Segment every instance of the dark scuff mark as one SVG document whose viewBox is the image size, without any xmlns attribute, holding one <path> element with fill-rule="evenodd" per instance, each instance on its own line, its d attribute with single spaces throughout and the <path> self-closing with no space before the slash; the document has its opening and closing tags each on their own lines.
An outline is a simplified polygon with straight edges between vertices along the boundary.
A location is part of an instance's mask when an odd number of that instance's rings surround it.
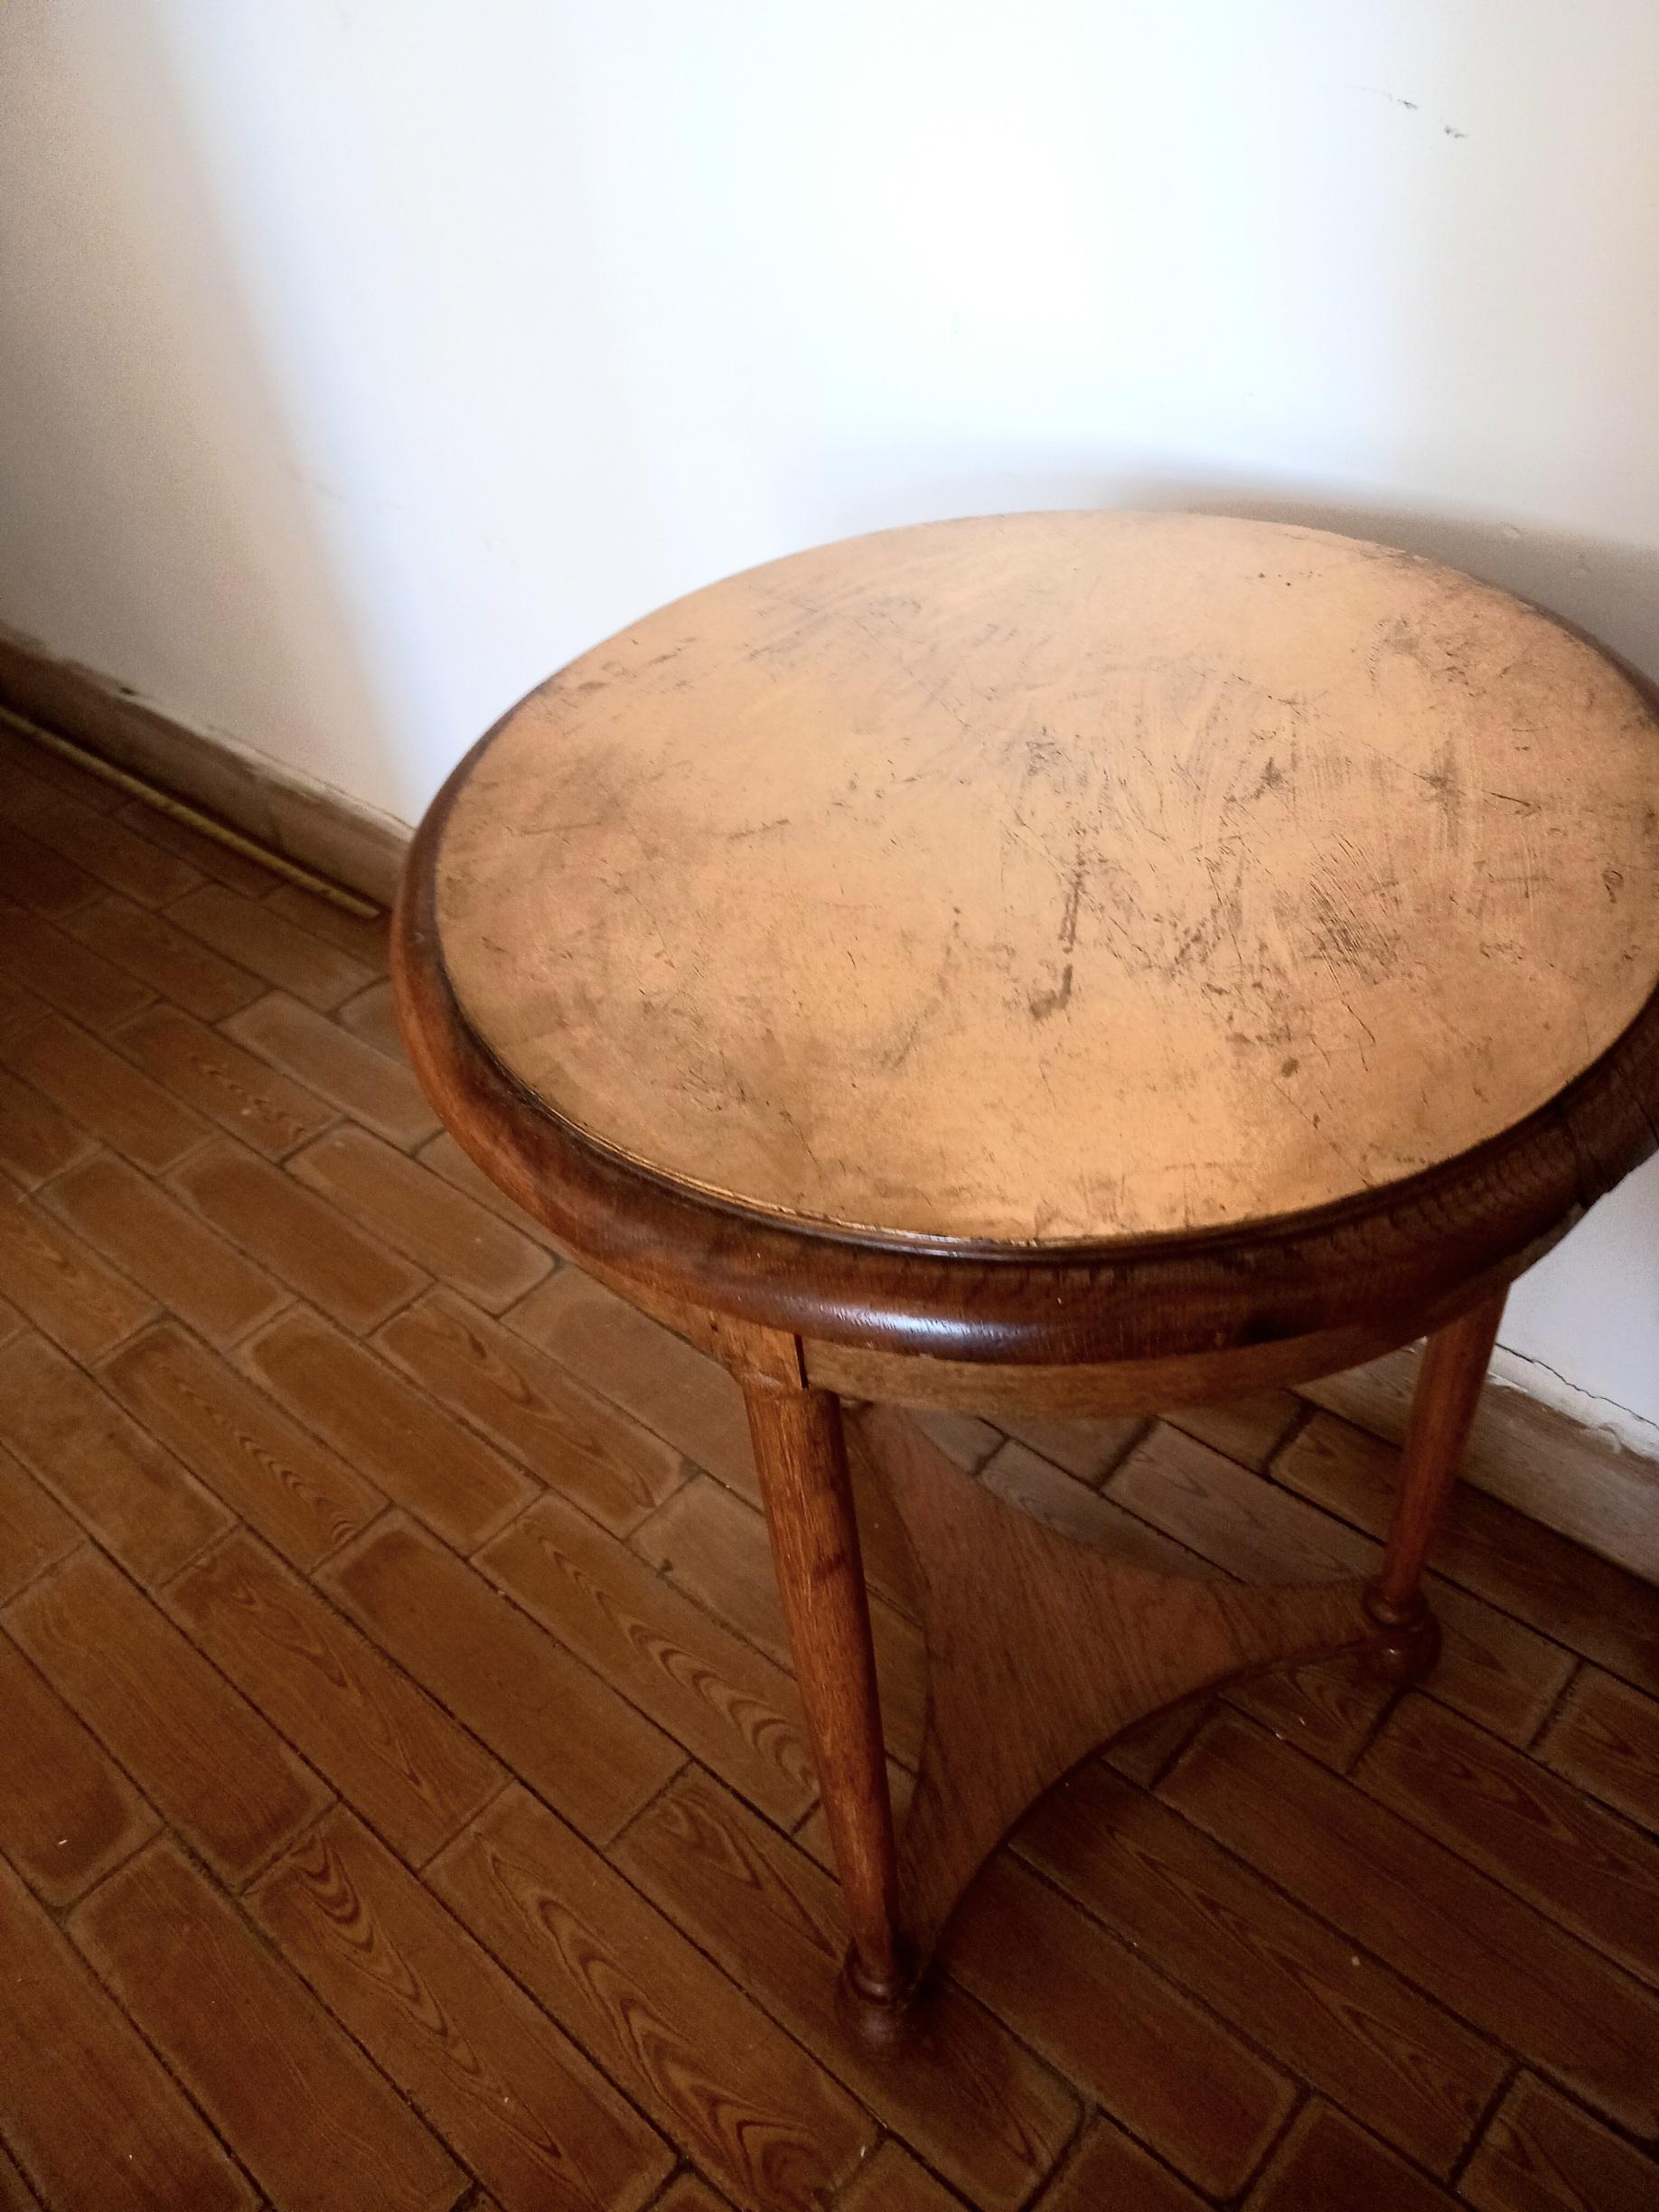
<svg viewBox="0 0 1659 2212">
<path fill-rule="evenodd" d="M 1068 961 L 1063 970 L 1058 989 L 1033 994 L 1027 1002 L 1033 1022 L 1040 1022 L 1064 1009 L 1071 998 L 1073 983 L 1073 964 Z"/>
<path fill-rule="evenodd" d="M 1074 948 L 1077 933 L 1079 910 L 1086 868 L 1086 861 L 1080 856 L 1073 870 L 1060 930 L 1060 944 L 1064 952 L 1070 953 Z"/>
</svg>

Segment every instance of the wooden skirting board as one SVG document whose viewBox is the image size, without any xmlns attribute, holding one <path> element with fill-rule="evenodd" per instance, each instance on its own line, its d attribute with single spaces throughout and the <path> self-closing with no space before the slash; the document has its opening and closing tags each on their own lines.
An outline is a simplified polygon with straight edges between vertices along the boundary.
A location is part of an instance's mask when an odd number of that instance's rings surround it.
<svg viewBox="0 0 1659 2212">
<path fill-rule="evenodd" d="M 188 801 L 268 848 L 384 904 L 390 904 L 410 836 L 407 826 L 326 787 L 300 777 L 268 757 L 184 726 L 140 701 L 108 678 L 80 665 L 54 658 L 32 642 L 0 628 L 0 704 Z"/>
<path fill-rule="evenodd" d="M 333 791 L 296 777 L 271 759 L 177 724 L 89 669 L 55 659 L 24 639 L 0 629 L 0 704 L 177 794 L 285 855 L 384 904 L 393 895 L 409 839 L 408 828 Z M 1476 1422 L 1464 1475 L 1469 1482 L 1644 1577 L 1659 1582 L 1659 1460 L 1627 1449 L 1613 1438 L 1514 1388 L 1488 1388 Z M 1401 1437 L 1418 1354 L 1409 1349 L 1304 1388 L 1302 1395 L 1379 1433 Z"/>
</svg>

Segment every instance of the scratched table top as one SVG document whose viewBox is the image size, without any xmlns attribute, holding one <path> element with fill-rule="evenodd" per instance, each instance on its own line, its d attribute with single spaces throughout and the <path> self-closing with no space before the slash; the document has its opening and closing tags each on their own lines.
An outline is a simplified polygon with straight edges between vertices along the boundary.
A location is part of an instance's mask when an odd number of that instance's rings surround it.
<svg viewBox="0 0 1659 2212">
<path fill-rule="evenodd" d="M 473 756 L 446 821 L 437 870 L 442 956 L 467 1023 L 511 1075 L 594 1141 L 672 1180 L 776 1214 L 904 1236 L 1034 1245 L 1214 1229 L 1312 1209 L 1447 1161 L 1543 1107 L 1623 1033 L 1659 983 L 1659 717 L 1596 648 L 1504 593 L 1399 551 L 1305 529 L 1194 516 L 1083 512 L 979 519 L 886 532 L 781 560 L 693 594 L 593 650 L 525 699 Z"/>
</svg>

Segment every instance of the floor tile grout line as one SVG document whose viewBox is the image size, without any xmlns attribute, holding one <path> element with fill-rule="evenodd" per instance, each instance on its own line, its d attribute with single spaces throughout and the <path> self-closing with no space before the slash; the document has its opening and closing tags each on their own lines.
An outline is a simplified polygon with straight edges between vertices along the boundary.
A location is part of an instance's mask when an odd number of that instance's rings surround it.
<svg viewBox="0 0 1659 2212">
<path fill-rule="evenodd" d="M 164 1815 L 121 1757 L 111 1750 L 103 1739 L 14 1633 L 6 1616 L 14 1600 L 0 1607 L 0 1639 L 83 1730 L 134 1795 L 136 1804 L 151 1815 L 156 1824 L 116 1862 L 103 1870 L 80 1895 L 61 1905 L 55 1905 L 40 1895 L 26 1871 L 13 1858 L 9 1848 L 3 1856 L 47 1915 L 61 1924 L 92 1892 L 169 1827 Z"/>
<path fill-rule="evenodd" d="M 1527 1755 L 1548 1771 L 1555 1772 L 1541 1756 L 1545 1740 L 1553 1731 L 1565 1712 L 1588 1667 L 1595 1664 L 1575 1652 L 1573 1667 L 1523 1748 Z"/>
<path fill-rule="evenodd" d="M 677 1453 L 682 1468 L 672 1488 L 651 1504 L 641 1521 L 624 1533 L 598 1520 L 577 1498 L 565 1492 L 519 1446 L 502 1442 L 463 1403 L 442 1395 L 422 1381 L 411 1364 L 380 1341 L 385 1331 L 417 1307 L 446 1298 L 457 1299 L 469 1308 L 468 1326 L 473 1316 L 498 1326 L 498 1318 L 483 1311 L 449 1283 L 433 1279 L 384 1317 L 361 1341 L 376 1351 L 388 1366 L 488 1447 L 529 1475 L 538 1486 L 537 1495 L 524 1501 L 501 1528 L 492 1532 L 464 1557 L 469 1558 L 506 1533 L 549 1491 L 585 1514 L 605 1533 L 632 1549 L 632 1536 L 687 1487 L 695 1476 L 706 1473 L 687 1454 L 568 1370 L 559 1365 L 560 1374 L 580 1396 L 591 1399 L 606 1413 Z M 515 1340 L 534 1354 L 537 1347 L 515 1335 Z"/>
<path fill-rule="evenodd" d="M 1246 2196 L 1292 2124 L 1298 2113 L 1310 2096 L 1317 2095 L 1347 2113 L 1332 2091 L 1323 2088 L 1293 2068 L 1283 2054 L 1275 2051 L 1251 2027 L 1220 2007 L 1214 2000 L 1194 1989 L 1139 1944 L 1125 1935 L 1077 1892 L 1070 1889 L 1036 1859 L 1027 1854 L 1016 1841 L 1011 1847 L 1018 1865 L 1042 1888 L 1063 1901 L 1120 1950 L 1128 1952 L 1149 1970 L 1160 1982 L 1280 2078 L 1289 2081 L 1297 2093 L 1270 2150 L 1264 2152 L 1251 2170 L 1252 2179 L 1235 2195 Z M 1414 1987 L 1399 1971 L 1344 1933 L 1321 1921 L 1308 1905 L 1292 1898 L 1303 1916 L 1336 1937 L 1353 1954 L 1356 1953 L 1396 1984 L 1410 1989 L 1434 2010 L 1456 2020 L 1459 2018 L 1440 2000 Z M 1459 2019 L 1459 2022 L 1484 2047 L 1508 2062 L 1514 2057 L 1495 2039 Z M 1371 2122 L 1372 2132 L 1427 2174 L 1433 2172 L 1429 2167 L 1394 2141 L 1383 2136 Z M 1117 1778 L 1126 1787 L 1138 1790 L 1141 1795 L 1152 1795 L 1121 1776 Z M 1235 1856 L 1212 1837 L 1206 1840 L 1231 1859 Z M 1126 2122 L 1111 2114 L 1116 2124 L 1133 2133 Z M 978 2000 L 995 2014 L 996 2009 L 981 1997 Z M 1251 1871 L 1250 1861 L 1237 1861 Z M 1270 1884 L 1280 1897 L 1289 1896 Z M 1176 1810 L 1165 1804 L 1165 1811 Z M 1204 1837 L 1207 1832 L 1195 1831 Z"/>
<path fill-rule="evenodd" d="M 504 1778 L 478 1809 L 464 1817 L 451 1835 L 436 1845 L 426 1860 L 417 1866 L 370 1814 L 323 1771 L 281 1723 L 246 1687 L 224 1677 L 326 1792 L 331 1803 L 295 1835 L 303 1835 L 325 1819 L 334 1804 L 342 1804 L 368 1829 L 398 1861 L 419 1879 L 430 1859 L 439 1854 L 509 1786 L 515 1784 L 537 1795 L 530 1784 L 379 1641 L 366 1624 L 356 1619 L 316 1574 L 359 1538 L 366 1538 L 398 1508 L 389 1505 L 310 1570 L 299 1569 L 239 1517 L 209 1548 L 215 1553 L 240 1538 L 277 1561 L 335 1620 L 363 1640 L 397 1677 L 431 1705 Z M 215 1877 L 229 1894 L 237 1894 L 258 1880 L 294 1845 L 295 1836 L 278 1843 L 252 1873 L 233 1884 L 222 1877 Z M 219 1664 L 169 1606 L 159 1608 L 204 1660 L 217 1668 Z M 182 1577 L 205 1563 L 205 1553 L 198 1553 L 162 1587 L 168 1594 Z"/>
<path fill-rule="evenodd" d="M 1420 1834 L 1551 1925 L 1559 1934 L 1577 1943 L 1659 2000 L 1659 1954 L 1652 1973 L 1643 1973 L 1551 1910 L 1542 1907 L 1505 1879 L 1434 1831 L 1424 1827 L 1408 1812 L 1373 1786 L 1361 1758 L 1345 1776 L 1375 1807 L 1403 1820 Z M 1540 1773 L 1570 1795 L 1586 1796 L 1566 1779 L 1533 1758 L 1530 1750 L 1508 1741 L 1467 1715 L 1443 1706 L 1456 1723 L 1469 1728 L 1503 1753 L 1539 1768 Z M 1601 1813 L 1654 1855 L 1655 1879 L 1659 1882 L 1659 1833 L 1595 1800 L 1588 1809 Z M 1365 1748 L 1367 1757 L 1384 1730 L 1381 1725 Z M 1403 1701 L 1396 1700 L 1388 1715 L 1391 1720 Z"/>
<path fill-rule="evenodd" d="M 1245 2183 L 1225 2201 L 1243 2207 L 1261 2185 L 1284 2151 L 1285 2146 L 1309 2106 L 1319 2097 L 1352 2119 L 1344 2108 L 1298 2075 L 1289 2075 L 1295 2093 L 1287 2114 L 1264 2151 L 1252 2168 Z M 1391 2142 L 1388 2147 L 1395 2155 L 1407 2156 Z M 1413 2160 L 1416 2170 L 1428 2174 L 1429 2170 Z M 1377 2137 L 1378 2142 L 1386 2142 L 1386 2138 Z"/>
<path fill-rule="evenodd" d="M 178 1578 L 176 1573 L 168 1575 L 166 1582 L 147 1589 L 95 1538 L 89 1547 L 131 1586 L 140 1601 L 150 1606 L 229 1692 L 238 1705 L 252 1711 L 330 1803 L 338 1801 L 339 1792 L 256 1701 L 183 1627 L 169 1606 L 161 1602 L 166 1585 Z M 42 1667 L 36 1666 L 45 1681 L 172 1833 L 180 1832 L 97 1724 Z M 230 1539 L 243 1524 L 233 1515 L 232 1525 L 203 1542 L 176 1571 L 186 1572 L 205 1552 Z M 254 1872 L 238 1878 L 214 1873 L 214 1880 L 230 1895 L 258 1879 L 270 1855 L 256 1862 Z M 8 1617 L 15 1599 L 0 1607 L 0 1629 L 16 1645 Z M 79 1547 L 53 1565 L 61 1568 L 84 1547 Z M 52 1570 L 48 1570 L 30 1586 L 36 1589 Z M 32 1663 L 33 1655 L 18 1645 Z M 204 1865 L 209 1864 L 205 1853 L 199 1853 Z"/>
<path fill-rule="evenodd" d="M 441 1286 L 437 1279 L 353 1223 L 347 1225 L 351 1235 L 361 1238 L 377 1258 L 381 1255 L 418 1277 L 417 1284 L 363 1328 L 327 1313 L 313 1296 L 290 1285 L 267 1258 L 209 1212 L 193 1191 L 179 1180 L 180 1172 L 216 1146 L 232 1145 L 255 1167 L 287 1176 L 294 1189 L 327 1210 L 323 1195 L 290 1172 L 295 1153 L 276 1161 L 221 1129 L 157 1180 L 167 1195 L 283 1289 L 289 1301 L 305 1304 L 358 1341 L 367 1341 L 375 1332 Z M 257 1322 L 233 1340 L 239 1346 L 264 1323 Z"/>
<path fill-rule="evenodd" d="M 95 1139 L 98 1148 L 89 1158 L 68 1165 L 24 1195 L 39 1199 L 72 1176 L 106 1160 L 127 1168 L 229 1249 L 234 1258 L 263 1276 L 280 1295 L 284 1305 L 297 1296 L 239 1240 L 233 1238 L 191 1203 L 173 1181 L 179 1168 L 188 1167 L 213 1140 L 209 1136 L 158 1174 L 141 1168 L 103 1140 Z M 48 1208 L 51 1216 L 92 1251 L 101 1262 L 157 1306 L 165 1319 L 191 1328 L 204 1345 L 220 1351 L 236 1345 L 282 1311 L 257 1317 L 226 1338 L 209 1340 L 157 1292 L 133 1277 L 124 1262 L 90 1240 L 74 1218 L 53 1205 Z M 98 1355 L 101 1365 L 145 1329 L 155 1326 L 154 1319 L 111 1344 L 107 1354 Z"/>
<path fill-rule="evenodd" d="M 141 1848 L 146 1851 L 164 1841 L 171 1843 L 194 1872 L 229 1907 L 245 1932 L 277 1969 L 294 1981 L 400 2105 L 406 2108 L 425 2132 L 443 2148 L 466 2179 L 455 2202 L 482 2187 L 476 2173 L 457 2148 L 359 2039 L 349 2025 L 303 1973 L 248 1908 L 246 1889 L 314 1836 L 342 1801 L 335 1799 L 298 1830 L 250 1882 L 239 1889 L 227 1885 L 182 1832 L 168 1823 Z M 154 2042 L 87 1955 L 73 1930 L 64 1930 L 98 1984 L 141 2039 L 218 2140 L 224 2142 L 210 2115 L 199 2104 L 164 2051 Z M 258 2190 L 258 2181 L 239 2157 L 235 2162 Z M 129 1865 L 142 1853 L 135 1852 L 124 1864 Z M 267 2199 L 258 2191 L 261 2206 Z"/>
<path fill-rule="evenodd" d="M 1450 2016 L 1480 2041 L 1561 2089 L 1566 2085 L 1543 2060 L 1522 2052 L 1500 2036 L 1470 2019 L 1468 2015 L 1429 1988 L 1416 1977 L 1372 1950 L 1350 1931 L 1330 1918 L 1220 1837 L 1193 1821 L 1179 1805 L 1163 1795 L 1161 1783 L 1157 1793 L 1142 1791 L 1182 1821 L 1198 1838 L 1215 1849 L 1308 1917 L 1315 1921 L 1351 1949 L 1380 1968 L 1436 2008 Z M 1351 1776 L 1336 1775 L 1286 1739 L 1280 1747 L 1315 1767 L 1317 1771 L 1351 1787 L 1357 1788 Z M 1233 1714 L 1234 1723 L 1271 1742 L 1279 1740 L 1251 1715 Z M 1170 1772 L 1193 1752 L 1198 1736 L 1214 1725 L 1213 1717 L 1177 1754 Z M 1539 1913 L 1536 1917 L 1570 1939 L 1570 1933 L 1545 1914 Z M 1396 1815 L 1432 1843 L 1438 1841 L 1403 1815 Z M 1613 2125 L 1612 2115 L 1602 2114 L 1599 2117 Z M 1024 1856 L 1017 1839 L 1013 1846 L 1017 1855 Z M 1582 1945 L 1591 1956 L 1599 1955 Z M 1536 1913 L 1538 1908 L 1528 1906 L 1527 1910 Z"/>
<path fill-rule="evenodd" d="M 98 1970 L 69 1920 L 111 1880 L 165 1839 L 172 1841 L 176 1848 L 184 1849 L 182 1840 L 164 1821 L 159 1829 L 85 1894 L 65 1916 L 61 1931 L 99 1993 L 152 2058 L 229 2160 L 234 2172 L 245 2178 L 258 2206 L 263 2207 L 268 2198 L 252 2171 L 195 2096 L 165 2050 L 152 2039 L 116 1990 Z M 209 1870 L 188 1851 L 184 1852 L 191 1864 L 210 1881 L 220 1895 L 228 1895 Z M 49 2204 L 45 2212 L 56 2212 Z"/>
<path fill-rule="evenodd" d="M 453 1907 L 442 1893 L 425 1879 L 425 1869 L 414 1869 L 373 1825 L 344 1800 L 338 1797 L 322 1814 L 274 1855 L 254 1878 L 234 1895 L 233 1901 L 240 1905 L 254 1887 L 269 1878 L 286 1859 L 297 1856 L 328 1820 L 342 1811 L 347 1818 L 358 1821 L 390 1855 L 400 1870 L 445 1917 L 481 1957 L 490 1963 L 562 2040 L 576 2051 L 613 2094 L 625 2103 L 642 2123 L 669 2148 L 679 2151 L 672 2139 L 621 2083 L 606 2070 L 602 2061 L 575 2032 L 545 2006 L 511 1964 Z M 349 2036 L 352 2032 L 321 1991 L 315 1989 L 299 1967 L 295 1965 L 274 1937 L 265 1939 L 315 1997 L 317 2001 Z M 489 1808 L 487 1804 L 470 1816 L 433 1856 L 434 1860 L 451 1850 L 481 1822 Z M 459 2150 L 441 2132 L 437 2122 L 407 2099 L 431 2132 L 445 2143 L 459 2163 L 466 2164 Z M 509 1780 L 488 1802 L 493 1805 L 515 1782 L 540 1805 L 543 1802 L 501 1761 Z M 567 1821 L 565 1824 L 603 1859 L 605 1849 L 591 1843 Z M 256 1927 L 250 1910 L 245 1915 Z"/>
<path fill-rule="evenodd" d="M 1447 2184 L 1448 2189 L 1460 2197 L 1462 2178 L 1482 2146 L 1498 2114 L 1510 2096 L 1516 2084 L 1527 2070 L 1525 2063 L 1516 2057 L 1506 2067 L 1483 2109 Z"/>
</svg>

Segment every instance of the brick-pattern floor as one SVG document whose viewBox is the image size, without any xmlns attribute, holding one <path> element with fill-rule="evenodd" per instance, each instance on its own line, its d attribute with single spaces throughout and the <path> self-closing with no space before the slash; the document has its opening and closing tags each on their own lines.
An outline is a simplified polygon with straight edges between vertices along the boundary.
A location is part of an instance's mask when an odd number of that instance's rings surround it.
<svg viewBox="0 0 1659 2212">
<path fill-rule="evenodd" d="M 568 1268 L 442 1135 L 398 1054 L 380 926 L 359 924 L 6 735 L 0 763 L 0 2207 L 605 2208 L 839 2207 L 840 2212 L 1351 2207 L 1653 2211 L 1659 2174 L 1659 1592 L 1470 1491 L 1441 1554 L 1446 1656 L 1430 1691 L 1391 1701 L 1346 1663 L 1279 1677 L 1140 1729 L 1038 1808 L 961 1914 L 921 2047 L 885 2063 L 848 2040 L 830 1997 L 841 1938 L 738 1401 L 722 1373 Z M 978 1477 L 1081 1536 L 1184 1551 L 1242 1576 L 1349 1572 L 1376 1555 L 1393 1452 L 1343 1417 L 1340 1384 L 1316 1409 L 1281 1392 L 1160 1423 L 933 1424 Z M 919 1743 L 925 1677 L 900 1552 L 873 1511 L 868 1561 L 896 1789 Z"/>
</svg>

